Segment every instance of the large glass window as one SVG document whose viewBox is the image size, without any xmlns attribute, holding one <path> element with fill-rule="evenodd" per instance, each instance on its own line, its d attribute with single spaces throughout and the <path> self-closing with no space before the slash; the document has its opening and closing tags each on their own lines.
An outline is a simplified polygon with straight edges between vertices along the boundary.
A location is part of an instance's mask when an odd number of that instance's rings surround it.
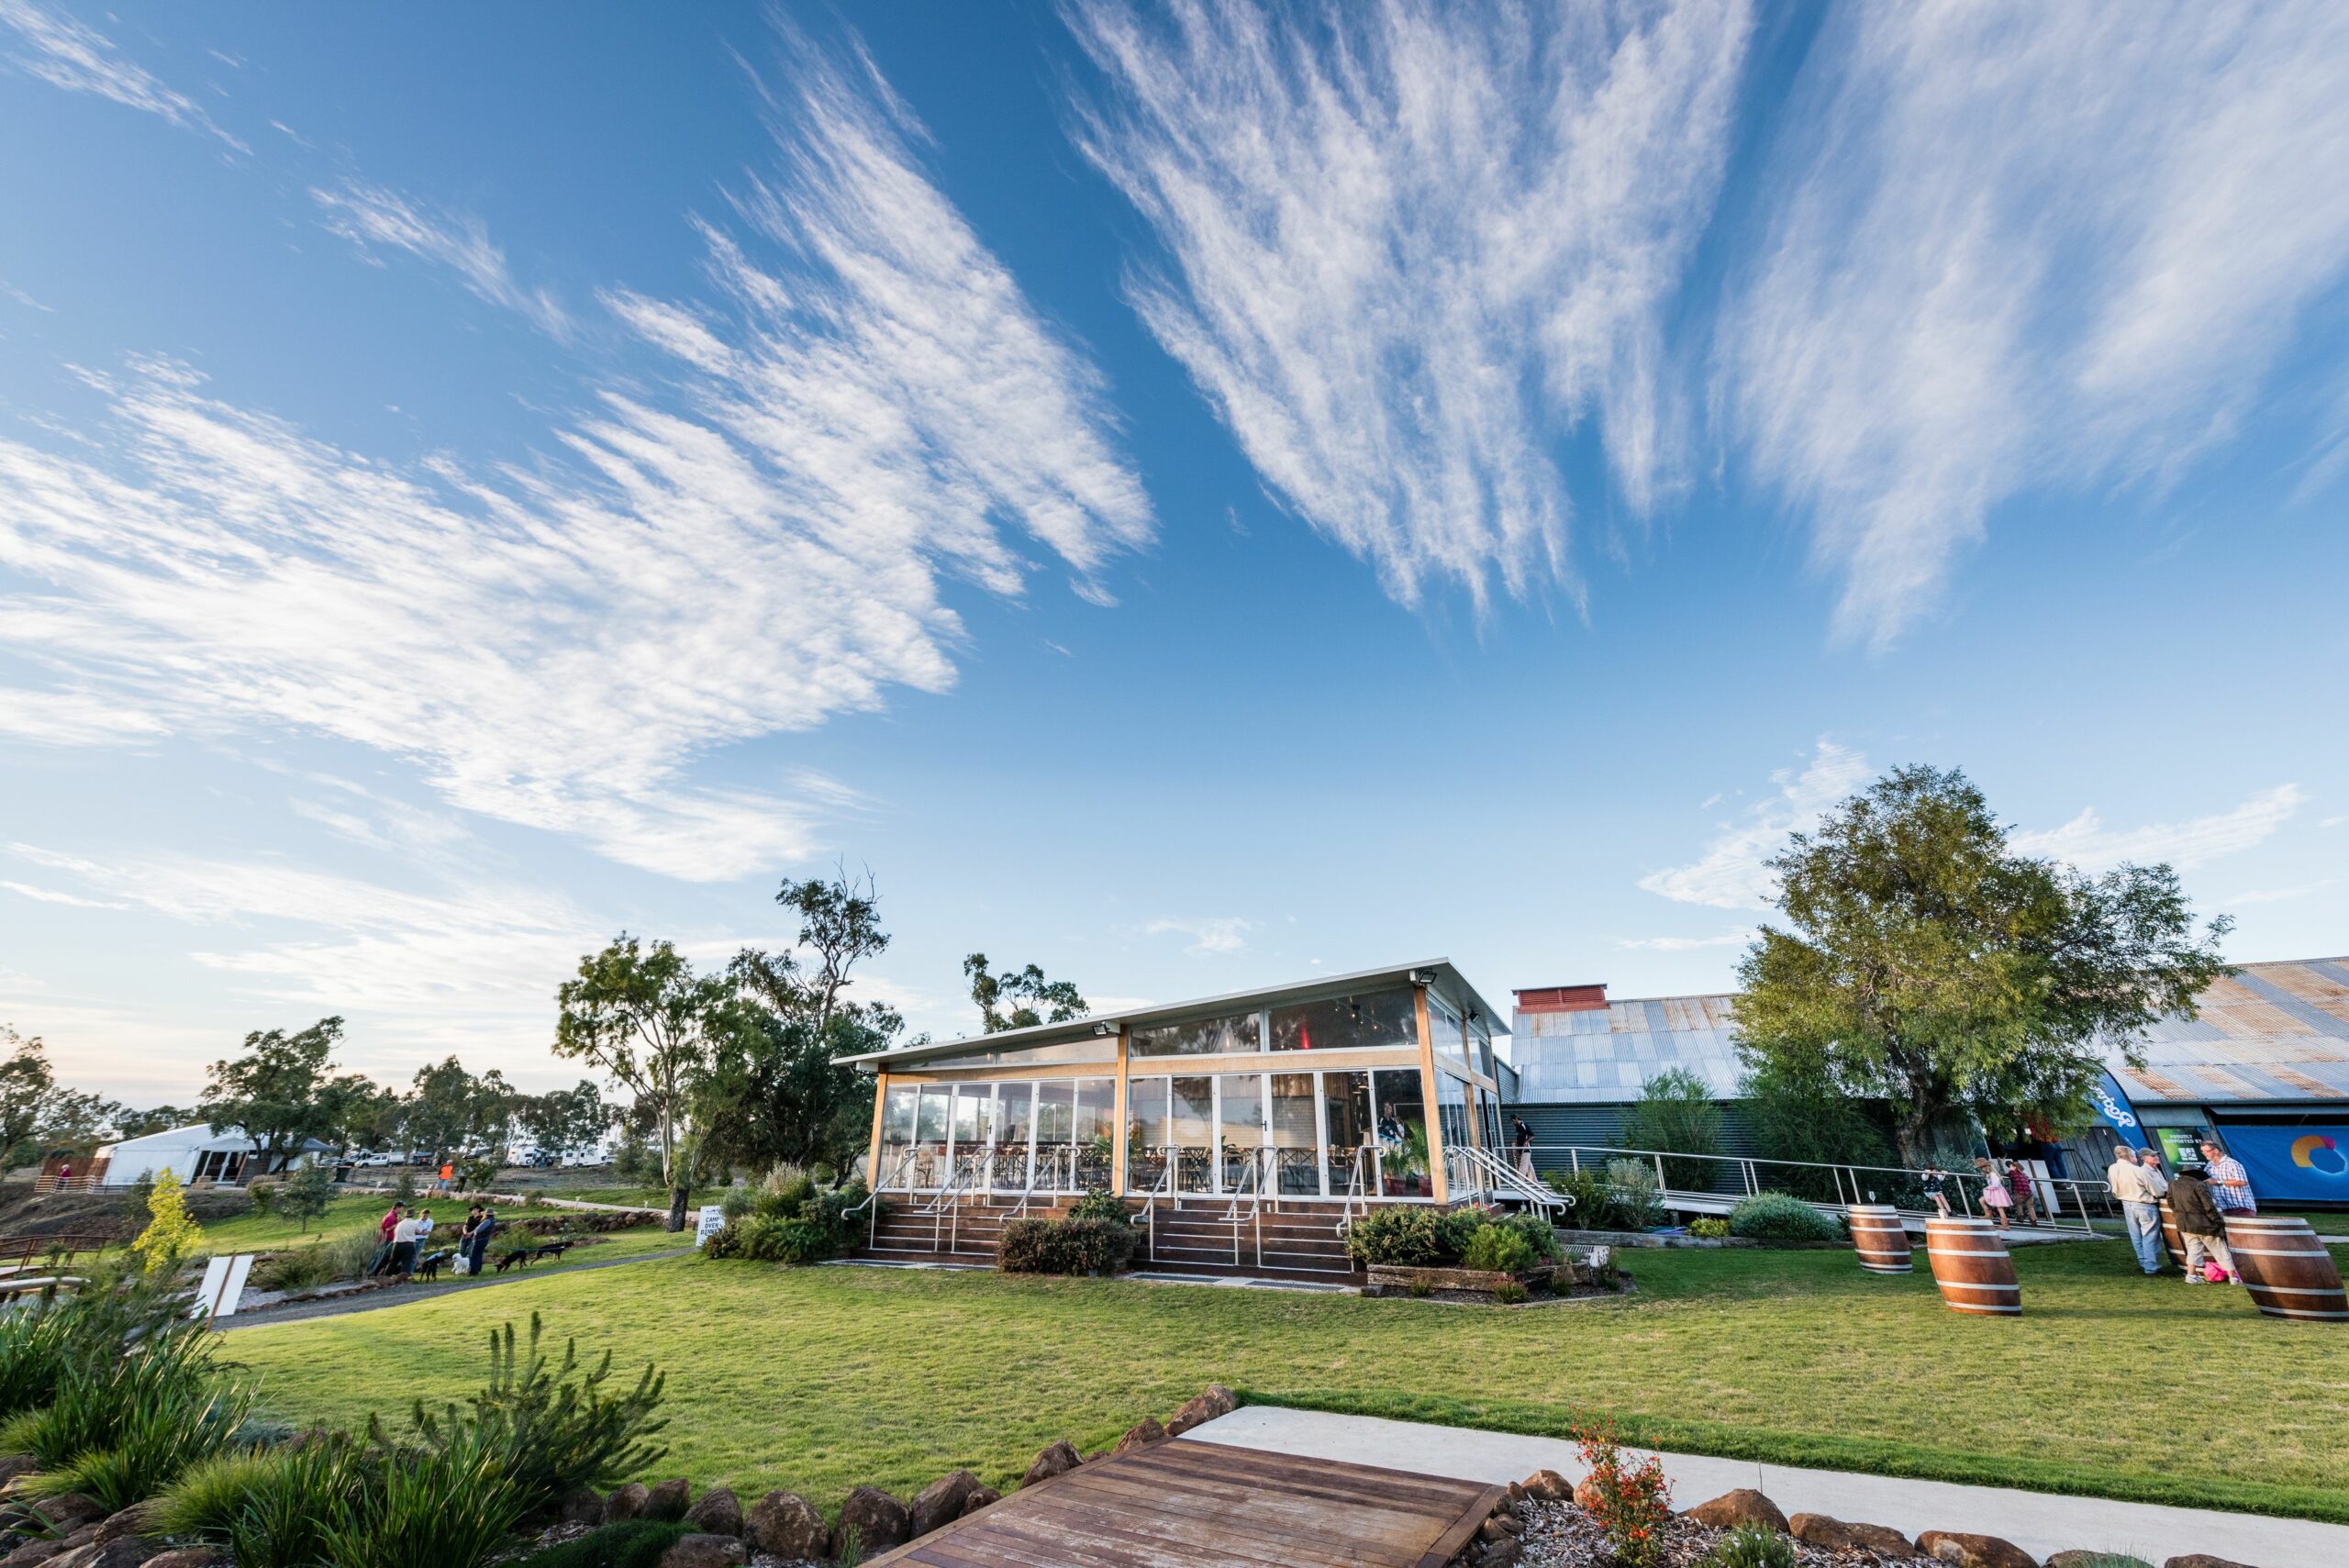
<svg viewBox="0 0 2349 1568">
<path fill-rule="evenodd" d="M 916 1148 L 917 1151 L 909 1184 L 916 1188 L 934 1188 L 943 1184 L 952 1123 L 952 1089 L 941 1084 L 922 1087 L 917 1111 Z"/>
<path fill-rule="evenodd" d="M 1258 1052 L 1261 1049 L 1261 1014 L 1250 1013 L 1133 1029 L 1129 1036 L 1129 1051 L 1131 1056 L 1153 1057 Z"/>
<path fill-rule="evenodd" d="M 953 1134 L 957 1162 L 981 1153 L 992 1142 L 995 1129 L 994 1088 L 993 1084 L 963 1084 L 955 1087 Z"/>
<path fill-rule="evenodd" d="M 1375 1176 L 1370 1167 L 1368 1151 L 1375 1146 L 1368 1073 L 1356 1071 L 1321 1073 L 1328 1191 L 1332 1196 L 1371 1191 Z"/>
<path fill-rule="evenodd" d="M 1477 1072 L 1486 1076 L 1497 1079 L 1496 1057 L 1489 1025 L 1480 1016 L 1470 1019 L 1468 1028 L 1472 1050 L 1472 1062 Z"/>
<path fill-rule="evenodd" d="M 1436 1074 L 1439 1126 L 1443 1143 L 1447 1148 L 1466 1147 L 1471 1144 L 1468 1129 L 1467 1085 L 1461 1080 L 1440 1072 Z"/>
<path fill-rule="evenodd" d="M 1464 1040 L 1463 1021 L 1458 1012 L 1431 989 L 1427 995 L 1430 1035 L 1434 1052 L 1464 1068 L 1467 1062 L 1467 1048 Z"/>
<path fill-rule="evenodd" d="M 1129 1083 L 1127 1138 L 1128 1156 L 1128 1191 L 1143 1195 L 1155 1189 L 1165 1168 L 1165 1151 L 1168 1146 L 1168 1080 L 1162 1078 L 1135 1078 Z"/>
<path fill-rule="evenodd" d="M 1270 1075 L 1270 1123 L 1268 1134 L 1273 1166 L 1271 1187 L 1281 1195 L 1294 1196 L 1320 1195 L 1321 1188 L 1315 1074 L 1306 1073 L 1276 1073 Z"/>
<path fill-rule="evenodd" d="M 997 1103 L 999 1122 L 992 1170 L 992 1184 L 999 1190 L 1020 1191 L 1027 1187 L 1030 1175 L 1030 1144 L 1034 1124 L 1034 1085 L 1030 1081 L 998 1084 Z"/>
<path fill-rule="evenodd" d="M 1275 1008 L 1270 1012 L 1270 1044 L 1275 1051 L 1317 1051 L 1419 1046 L 1412 989 L 1403 987 Z"/>
<path fill-rule="evenodd" d="M 1186 1193 L 1212 1191 L 1213 1103 L 1213 1079 L 1207 1076 L 1187 1076 L 1170 1079 L 1169 1143 L 1172 1156 L 1178 1162 L 1175 1190 Z"/>
<path fill-rule="evenodd" d="M 910 1146 L 914 1139 L 918 1089 L 912 1086 L 896 1086 L 888 1090 L 885 1098 L 882 1125 L 884 1150 Z"/>
<path fill-rule="evenodd" d="M 1225 1074 L 1217 1080 L 1220 1154 L 1219 1172 L 1220 1192 L 1261 1191 L 1262 1170 L 1252 1179 L 1247 1173 L 1260 1163 L 1265 1141 L 1265 1113 L 1263 1076 L 1252 1074 Z"/>
<path fill-rule="evenodd" d="M 1382 1070 L 1374 1074 L 1380 1193 L 1388 1197 L 1431 1196 L 1422 1076 L 1418 1069 Z"/>
<path fill-rule="evenodd" d="M 1115 1079 L 1080 1079 L 1076 1085 L 1075 1124 L 1073 1132 L 1074 1173 L 1069 1188 L 1078 1191 L 1106 1191 L 1110 1187 L 1115 1157 L 1116 1096 Z"/>
</svg>

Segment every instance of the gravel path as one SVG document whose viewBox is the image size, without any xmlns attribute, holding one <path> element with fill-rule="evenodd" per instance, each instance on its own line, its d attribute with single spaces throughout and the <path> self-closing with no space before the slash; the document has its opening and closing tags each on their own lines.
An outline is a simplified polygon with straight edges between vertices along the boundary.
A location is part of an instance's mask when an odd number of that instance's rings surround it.
<svg viewBox="0 0 2349 1568">
<path fill-rule="evenodd" d="M 553 1271 L 522 1272 L 407 1291 L 387 1290 L 363 1293 L 339 1299 L 327 1299 L 264 1309 L 231 1317 L 217 1325 L 221 1332 L 413 1305 L 458 1294 L 593 1270 L 600 1270 L 685 1255 L 695 1249 L 685 1247 L 618 1259 L 584 1262 Z"/>
</svg>

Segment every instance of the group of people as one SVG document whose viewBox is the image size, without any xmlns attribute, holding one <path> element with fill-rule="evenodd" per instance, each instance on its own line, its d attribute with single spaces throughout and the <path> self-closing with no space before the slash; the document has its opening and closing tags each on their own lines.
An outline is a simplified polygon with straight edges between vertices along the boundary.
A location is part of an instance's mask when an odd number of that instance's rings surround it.
<svg viewBox="0 0 2349 1568">
<path fill-rule="evenodd" d="M 1984 1157 L 1972 1162 L 1981 1184 L 1980 1204 L 1986 1215 L 2004 1229 L 2011 1221 L 2015 1208 L 2021 1207 L 2026 1224 L 2041 1223 L 2039 1198 L 2032 1173 L 2018 1161 Z M 1954 1213 L 1949 1193 L 1954 1177 L 1950 1172 L 1929 1164 L 1922 1173 L 1923 1192 L 1944 1218 Z"/>
<path fill-rule="evenodd" d="M 429 1246 L 437 1227 L 429 1207 L 417 1207 L 412 1213 L 407 1204 L 395 1201 L 378 1224 L 381 1244 L 368 1272 L 371 1276 L 388 1272 L 404 1280 L 412 1275 Z M 466 1260 L 466 1273 L 479 1273 L 489 1240 L 499 1225 L 494 1208 L 476 1204 L 470 1208 L 457 1239 L 456 1251 Z"/>
<path fill-rule="evenodd" d="M 2121 1205 L 2129 1236 L 2143 1273 L 2150 1276 L 2165 1272 L 2161 1205 L 2165 1196 L 2187 1253 L 2184 1269 L 2188 1284 L 2241 1282 L 2225 1240 L 2225 1218 L 2231 1215 L 2254 1215 L 2258 1211 L 2246 1170 L 2214 1140 L 2206 1139 L 2200 1145 L 2205 1167 L 2165 1175 L 2157 1151 L 2117 1144 L 2106 1181 Z"/>
</svg>

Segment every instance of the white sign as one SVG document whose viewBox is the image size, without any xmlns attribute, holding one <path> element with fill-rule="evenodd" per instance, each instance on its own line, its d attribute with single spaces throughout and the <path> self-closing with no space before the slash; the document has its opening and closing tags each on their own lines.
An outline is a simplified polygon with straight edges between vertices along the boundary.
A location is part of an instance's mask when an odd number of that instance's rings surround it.
<svg viewBox="0 0 2349 1568">
<path fill-rule="evenodd" d="M 256 1255 L 239 1254 L 227 1257 L 216 1256 L 207 1261 L 205 1275 L 188 1316 L 192 1318 L 223 1318 L 236 1314 Z"/>
<path fill-rule="evenodd" d="M 700 1207 L 696 1244 L 698 1249 L 711 1237 L 723 1228 L 725 1218 L 721 1206 L 710 1205 Z"/>
</svg>

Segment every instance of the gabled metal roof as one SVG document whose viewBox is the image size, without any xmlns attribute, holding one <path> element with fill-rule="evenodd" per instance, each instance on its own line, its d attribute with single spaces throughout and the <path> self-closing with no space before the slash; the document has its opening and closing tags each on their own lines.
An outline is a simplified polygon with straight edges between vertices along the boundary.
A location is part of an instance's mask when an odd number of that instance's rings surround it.
<svg viewBox="0 0 2349 1568">
<path fill-rule="evenodd" d="M 2199 997 L 2199 1018 L 2165 1017 L 2139 1033 L 2136 1044 L 2146 1063 L 2143 1069 L 2129 1066 L 2117 1048 L 2108 1052 L 2109 1064 L 2132 1099 L 2151 1103 L 2245 1105 L 2349 1099 L 2349 956 L 2242 964 L 2234 976 L 2218 981 Z"/>
<path fill-rule="evenodd" d="M 1078 1018 L 841 1058 L 840 1062 L 889 1068 L 979 1050 L 1000 1051 L 1115 1033 L 1118 1029 L 1351 994 L 1381 985 L 1406 984 L 1412 973 L 1433 974 L 1438 991 L 1481 1016 L 1495 1034 L 1502 1032 L 1506 1022 L 1446 958 L 1330 976 L 1319 976 L 1292 984 L 1180 1002 L 1093 1014 Z"/>
</svg>

